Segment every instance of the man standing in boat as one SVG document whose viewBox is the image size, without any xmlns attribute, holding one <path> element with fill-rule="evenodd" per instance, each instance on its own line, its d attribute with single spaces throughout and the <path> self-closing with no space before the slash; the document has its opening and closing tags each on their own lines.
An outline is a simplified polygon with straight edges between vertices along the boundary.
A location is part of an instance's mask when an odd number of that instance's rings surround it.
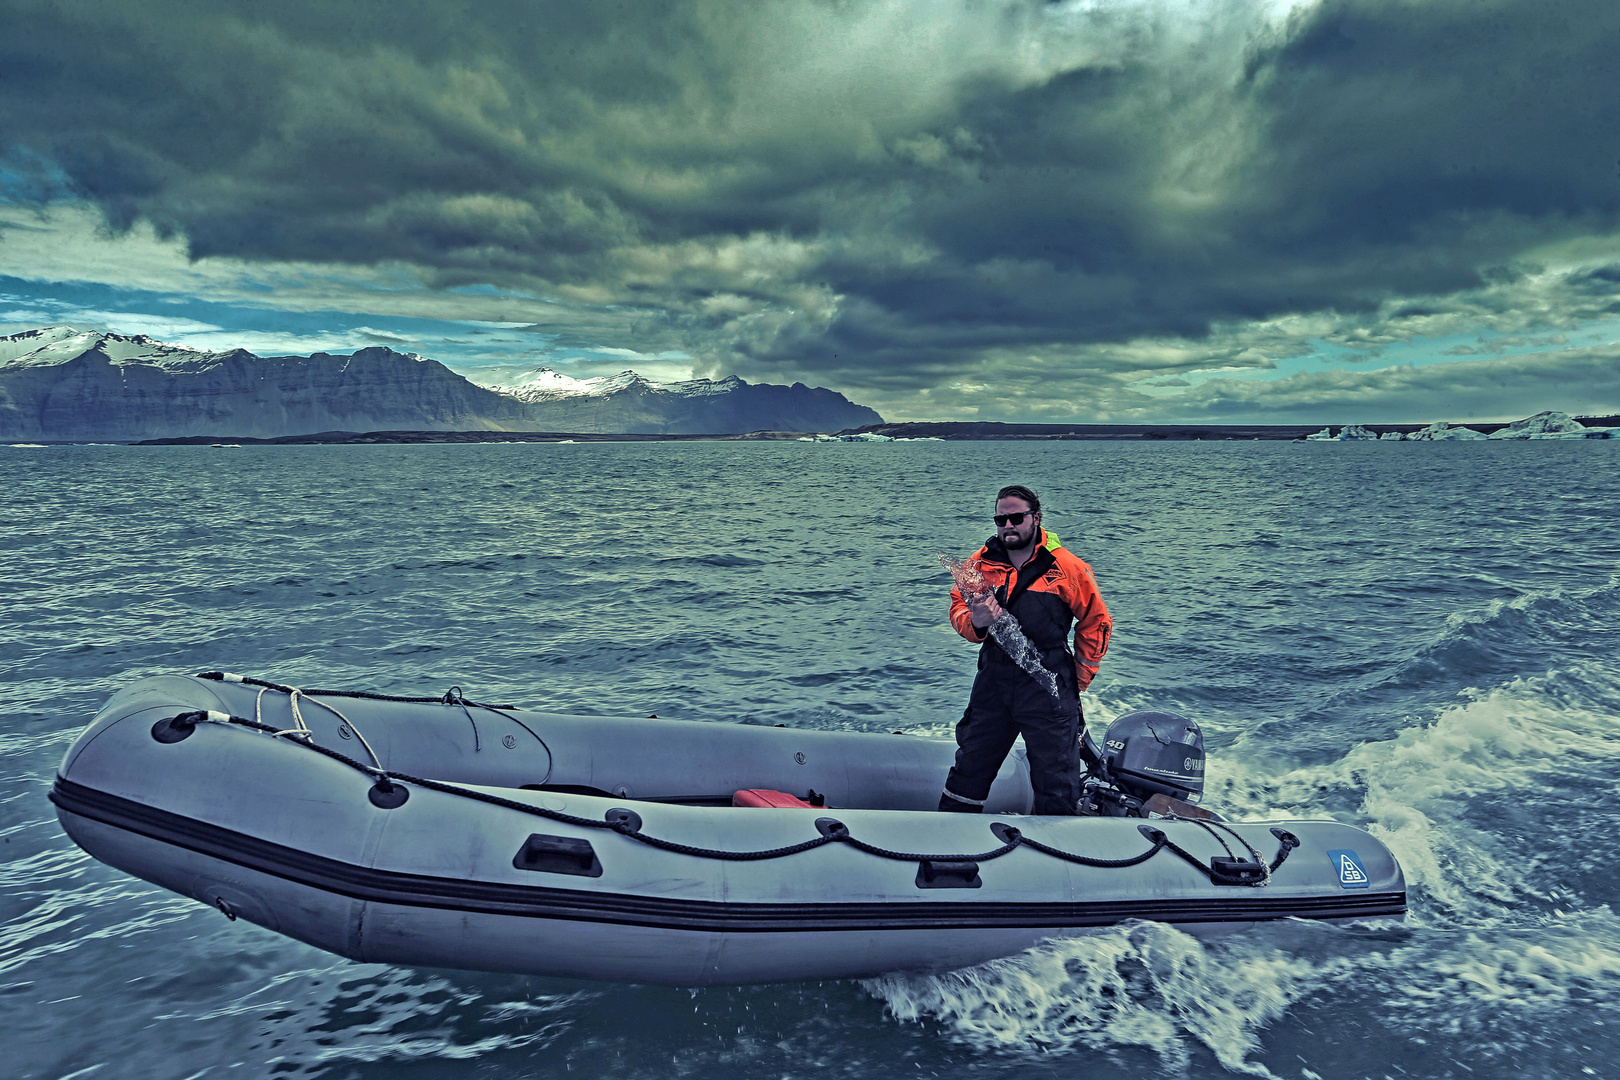
<svg viewBox="0 0 1620 1080">
<path fill-rule="evenodd" d="M 999 768 L 1019 734 L 1024 738 L 1034 793 L 1033 814 L 1074 815 L 1081 790 L 1079 739 L 1084 720 L 1077 693 L 1091 682 L 1106 651 L 1113 623 L 1088 565 L 1062 546 L 1057 536 L 1042 528 L 1040 496 L 1024 485 L 1010 485 L 999 490 L 993 515 L 996 531 L 966 564 L 982 574 L 984 590 L 964 590 L 960 576 L 951 596 L 950 619 L 957 632 L 982 646 L 969 704 L 956 730 L 958 750 L 939 804 L 940 811 L 981 812 Z M 992 635 L 992 626 L 1009 613 L 1056 681 L 1056 695 L 1016 662 Z M 1067 641 L 1071 624 L 1074 628 L 1072 652 Z"/>
</svg>

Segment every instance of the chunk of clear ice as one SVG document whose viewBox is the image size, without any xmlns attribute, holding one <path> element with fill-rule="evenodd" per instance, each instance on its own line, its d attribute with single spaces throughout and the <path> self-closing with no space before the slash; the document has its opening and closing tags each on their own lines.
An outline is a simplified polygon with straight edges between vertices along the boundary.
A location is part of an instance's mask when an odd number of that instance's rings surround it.
<svg viewBox="0 0 1620 1080">
<path fill-rule="evenodd" d="M 1058 679 L 1042 662 L 1039 652 L 1025 634 L 1014 616 L 1003 608 L 1001 615 L 988 627 L 988 633 L 1018 666 L 1033 677 L 1054 699 L 1059 696 Z M 985 596 L 992 593 L 992 588 L 973 559 L 963 560 L 940 552 L 937 557 L 941 565 L 951 572 L 958 590 L 964 598 Z"/>
</svg>

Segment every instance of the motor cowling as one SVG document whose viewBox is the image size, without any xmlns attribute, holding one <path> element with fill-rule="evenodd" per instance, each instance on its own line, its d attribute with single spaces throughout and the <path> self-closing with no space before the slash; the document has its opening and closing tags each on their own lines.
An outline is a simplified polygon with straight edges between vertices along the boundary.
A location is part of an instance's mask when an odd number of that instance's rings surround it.
<svg viewBox="0 0 1620 1080">
<path fill-rule="evenodd" d="M 1204 788 L 1205 756 L 1201 730 L 1196 722 L 1172 712 L 1142 710 L 1121 715 L 1110 724 L 1105 734 L 1100 756 L 1107 779 L 1119 790 L 1144 800 L 1157 793 L 1195 805 L 1201 798 Z"/>
</svg>

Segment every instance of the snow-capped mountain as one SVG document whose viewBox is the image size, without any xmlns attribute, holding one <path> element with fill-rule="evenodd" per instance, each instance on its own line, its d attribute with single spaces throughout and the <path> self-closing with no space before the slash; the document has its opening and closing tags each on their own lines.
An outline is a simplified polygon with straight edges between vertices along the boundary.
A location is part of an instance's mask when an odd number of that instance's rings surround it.
<svg viewBox="0 0 1620 1080">
<path fill-rule="evenodd" d="M 530 402 L 542 402 L 577 396 L 605 396 L 638 384 L 652 385 L 649 381 L 629 369 L 615 376 L 583 379 L 572 378 L 544 366 L 523 373 L 510 381 L 475 371 L 467 376 L 474 384 Z"/>
<path fill-rule="evenodd" d="M 471 375 L 478 384 L 528 404 L 531 419 L 544 430 L 605 434 L 627 432 L 676 434 L 739 433 L 765 429 L 789 431 L 834 431 L 883 422 L 875 410 L 852 403 L 833 391 L 803 385 L 750 384 L 736 376 L 657 383 L 628 370 L 609 377 L 578 379 L 542 367 L 512 374 L 503 371 L 494 377 Z"/>
<path fill-rule="evenodd" d="M 758 430 L 827 431 L 882 422 L 877 413 L 828 390 L 803 386 L 751 385 L 738 378 L 658 384 L 629 371 L 607 378 L 577 380 L 542 367 L 525 373 L 512 384 L 479 385 L 432 359 L 379 347 L 342 355 L 260 357 L 242 349 L 211 353 L 164 343 L 151 338 L 49 327 L 0 338 L 0 441 L 123 441 L 182 436 L 271 437 L 341 430 L 486 430 L 666 434 L 728 434 Z"/>
<path fill-rule="evenodd" d="M 197 367 L 229 353 L 211 353 L 163 343 L 145 335 L 126 336 L 88 331 L 80 331 L 64 326 L 52 326 L 0 338 L 0 369 L 11 370 L 32 367 L 48 367 L 65 363 L 97 347 L 114 364 L 152 364 L 174 370 Z"/>
<path fill-rule="evenodd" d="M 241 349 L 213 353 L 166 344 L 148 337 L 82 332 L 65 327 L 51 327 L 0 338 L 0 439 L 35 441 L 121 441 L 195 435 L 266 437 L 334 430 L 418 429 L 422 430 L 501 429 L 509 424 L 527 425 L 526 409 L 520 402 L 475 386 L 437 362 L 383 348 L 364 349 L 349 356 L 328 355 L 260 357 Z"/>
<path fill-rule="evenodd" d="M 679 397 L 704 397 L 728 394 L 747 384 L 735 375 L 719 380 L 700 379 L 657 384 L 628 369 L 610 377 L 578 379 L 557 372 L 547 367 L 540 367 L 521 374 L 512 382 L 468 376 L 475 384 L 531 402 L 545 402 L 584 396 L 607 397 L 619 392 L 640 388 L 660 391 Z"/>
</svg>

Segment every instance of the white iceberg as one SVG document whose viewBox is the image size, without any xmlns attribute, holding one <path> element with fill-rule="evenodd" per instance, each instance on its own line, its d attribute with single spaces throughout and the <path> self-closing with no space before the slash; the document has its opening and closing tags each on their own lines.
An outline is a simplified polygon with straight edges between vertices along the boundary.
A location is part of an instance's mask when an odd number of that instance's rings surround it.
<svg viewBox="0 0 1620 1080">
<path fill-rule="evenodd" d="M 1334 441 L 1335 437 L 1332 432 L 1330 427 L 1324 427 L 1321 431 L 1305 436 L 1306 441 Z"/>
<path fill-rule="evenodd" d="M 1375 440 L 1379 437 L 1361 425 L 1349 425 L 1342 428 L 1338 436 L 1338 441 L 1366 441 Z"/>
<path fill-rule="evenodd" d="M 1566 413 L 1546 412 L 1514 421 L 1500 431 L 1489 432 L 1492 439 L 1613 439 L 1609 427 L 1589 427 Z"/>
<path fill-rule="evenodd" d="M 1448 440 L 1476 440 L 1489 438 L 1485 434 L 1470 428 L 1459 426 L 1455 427 L 1444 421 L 1438 421 L 1421 430 L 1406 436 L 1409 441 Z"/>
<path fill-rule="evenodd" d="M 1404 441 L 1406 437 L 1403 433 L 1394 431 L 1388 431 L 1383 433 L 1379 437 L 1379 441 Z"/>
<path fill-rule="evenodd" d="M 1566 413 L 1551 411 L 1543 411 L 1513 423 L 1489 435 L 1491 440 L 1565 438 L 1586 438 L 1588 429 Z"/>
</svg>

